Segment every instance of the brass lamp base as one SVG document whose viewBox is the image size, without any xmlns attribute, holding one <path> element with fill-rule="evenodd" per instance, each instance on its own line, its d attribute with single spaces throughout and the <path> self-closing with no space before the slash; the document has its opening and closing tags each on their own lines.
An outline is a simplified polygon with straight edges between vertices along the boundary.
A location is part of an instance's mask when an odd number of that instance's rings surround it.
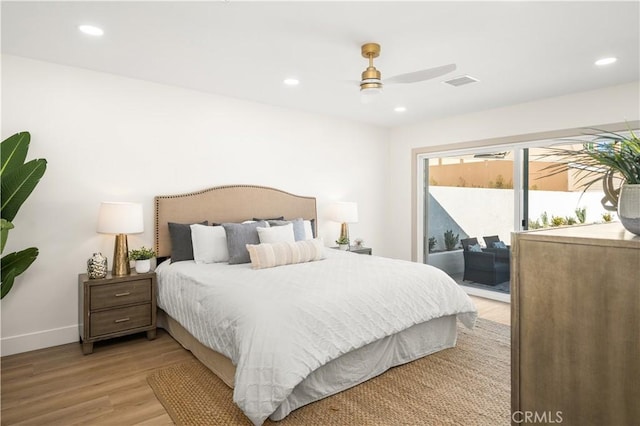
<svg viewBox="0 0 640 426">
<path fill-rule="evenodd" d="M 348 224 L 346 223 L 342 223 L 341 226 L 341 230 L 340 239 L 344 239 L 345 237 L 348 241 L 349 239 L 349 235 Z"/>
<path fill-rule="evenodd" d="M 115 242 L 113 262 L 112 269 L 112 275 L 117 276 L 127 275 L 131 274 L 129 261 L 128 256 L 128 249 L 127 234 L 117 234 Z"/>
</svg>

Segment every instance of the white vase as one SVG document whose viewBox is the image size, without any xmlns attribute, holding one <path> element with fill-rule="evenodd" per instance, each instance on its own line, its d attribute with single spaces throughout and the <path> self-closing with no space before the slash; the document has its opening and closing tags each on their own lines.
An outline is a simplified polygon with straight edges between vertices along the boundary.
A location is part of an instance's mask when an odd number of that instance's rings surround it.
<svg viewBox="0 0 640 426">
<path fill-rule="evenodd" d="M 640 235 L 640 184 L 623 184 L 619 195 L 618 206 L 618 216 L 625 229 L 636 235 Z"/>
<path fill-rule="evenodd" d="M 151 267 L 151 263 L 150 259 L 147 259 L 143 260 L 136 260 L 135 263 L 135 269 L 137 273 L 146 273 L 150 271 Z"/>
<path fill-rule="evenodd" d="M 339 244 L 339 249 L 342 250 L 346 250 L 344 251 L 348 250 L 349 246 L 348 244 Z"/>
</svg>

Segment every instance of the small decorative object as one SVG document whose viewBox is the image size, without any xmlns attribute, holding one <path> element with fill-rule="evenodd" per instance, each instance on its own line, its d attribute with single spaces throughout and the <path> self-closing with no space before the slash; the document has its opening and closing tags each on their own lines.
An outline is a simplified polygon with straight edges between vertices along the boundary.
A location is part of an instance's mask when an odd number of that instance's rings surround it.
<svg viewBox="0 0 640 426">
<path fill-rule="evenodd" d="M 358 238 L 354 240 L 355 247 L 358 248 L 362 248 L 364 243 L 364 240 L 362 238 Z"/>
<path fill-rule="evenodd" d="M 134 249 L 129 252 L 129 259 L 135 261 L 135 269 L 137 273 L 144 273 L 149 272 L 151 268 L 151 264 L 150 260 L 155 256 L 155 252 L 151 249 L 143 246 L 139 249 Z"/>
<path fill-rule="evenodd" d="M 602 180 L 604 196 L 601 202 L 606 210 L 617 212 L 623 226 L 630 232 L 640 236 L 640 139 L 630 129 L 627 135 L 603 131 L 596 129 L 590 129 L 598 134 L 590 141 L 581 141 L 584 147 L 580 150 L 556 149 L 552 148 L 549 156 L 557 156 L 566 161 L 549 166 L 544 169 L 550 172 L 547 176 L 551 176 L 565 171 L 578 169 L 582 175 L 579 179 L 585 191 L 594 183 Z M 620 183 L 616 184 L 617 179 Z"/>
<path fill-rule="evenodd" d="M 98 252 L 99 253 L 93 253 L 92 257 L 89 258 L 87 262 L 87 273 L 89 279 L 98 279 L 105 278 L 107 274 L 107 258 Z"/>
<path fill-rule="evenodd" d="M 349 241 L 348 237 L 341 236 L 340 238 L 336 240 L 336 242 L 341 250 L 348 250 L 350 241 Z"/>
</svg>

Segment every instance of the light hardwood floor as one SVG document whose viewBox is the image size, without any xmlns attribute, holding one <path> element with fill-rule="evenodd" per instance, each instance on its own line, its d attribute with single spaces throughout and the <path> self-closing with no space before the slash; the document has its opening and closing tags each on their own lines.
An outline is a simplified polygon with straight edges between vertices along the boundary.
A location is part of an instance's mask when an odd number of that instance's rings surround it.
<svg viewBox="0 0 640 426">
<path fill-rule="evenodd" d="M 173 423 L 147 383 L 146 377 L 152 370 L 191 359 L 192 355 L 178 344 L 164 330 L 158 330 L 158 338 L 152 341 L 147 340 L 144 333 L 104 342 L 96 342 L 93 354 L 84 356 L 78 343 L 64 345 L 1 358 L 1 406 L 0 419 L 2 425 L 169 425 Z M 473 297 L 481 317 L 509 325 L 510 319 L 509 304 Z"/>
</svg>

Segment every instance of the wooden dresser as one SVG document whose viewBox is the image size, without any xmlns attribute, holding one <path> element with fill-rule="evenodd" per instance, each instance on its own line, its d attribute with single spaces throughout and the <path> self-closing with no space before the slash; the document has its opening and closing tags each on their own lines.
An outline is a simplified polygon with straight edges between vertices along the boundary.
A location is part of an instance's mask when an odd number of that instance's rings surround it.
<svg viewBox="0 0 640 426">
<path fill-rule="evenodd" d="M 558 228 L 512 234 L 511 308 L 512 318 L 512 424 L 621 425 L 639 424 L 640 420 L 640 238 L 628 232 L 618 223 L 609 223 Z"/>
<path fill-rule="evenodd" d="M 156 276 L 154 272 L 139 274 L 133 272 L 129 275 L 123 276 L 108 275 L 103 279 L 88 279 L 87 274 L 80 274 L 78 278 L 79 288 L 79 331 L 84 355 L 93 352 L 93 342 L 144 331 L 149 339 L 154 339 L 156 335 Z"/>
</svg>

